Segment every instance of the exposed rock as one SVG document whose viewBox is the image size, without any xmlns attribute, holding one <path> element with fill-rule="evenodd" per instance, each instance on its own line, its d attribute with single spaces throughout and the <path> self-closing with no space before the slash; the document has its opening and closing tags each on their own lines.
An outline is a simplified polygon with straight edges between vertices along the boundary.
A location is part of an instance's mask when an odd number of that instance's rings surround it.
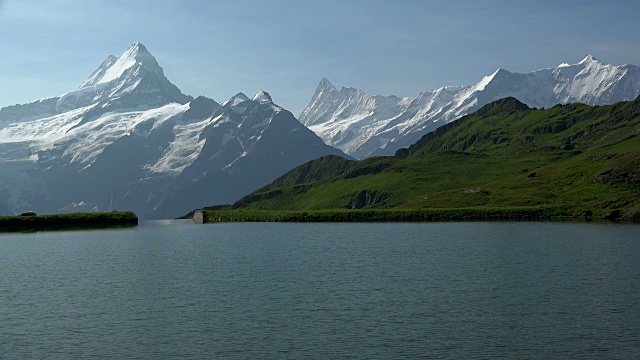
<svg viewBox="0 0 640 360">
<path fill-rule="evenodd" d="M 388 198 L 388 194 L 381 192 L 368 190 L 364 190 L 356 193 L 353 199 L 350 204 L 350 208 L 354 209 L 358 209 L 363 208 L 367 206 L 379 204 L 383 202 Z"/>
</svg>

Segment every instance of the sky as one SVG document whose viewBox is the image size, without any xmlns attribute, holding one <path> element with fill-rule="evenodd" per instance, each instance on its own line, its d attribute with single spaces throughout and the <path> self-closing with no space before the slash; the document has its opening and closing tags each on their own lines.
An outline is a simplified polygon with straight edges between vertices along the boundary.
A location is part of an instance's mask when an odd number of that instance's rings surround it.
<svg viewBox="0 0 640 360">
<path fill-rule="evenodd" d="M 555 66 L 564 63 L 576 63 L 589 53 L 605 64 L 640 64 L 640 1 L 595 1 L 507 1 L 349 0 L 297 1 L 271 0 L 254 1 L 164 0 L 0 0 L 0 107 L 58 95 L 74 90 L 111 54 L 119 57 L 134 41 L 143 43 L 163 68 L 167 77 L 185 93 L 193 96 L 204 95 L 222 103 L 240 91 L 250 96 L 261 90 L 268 91 L 276 103 L 298 115 L 308 104 L 320 80 L 325 77 L 337 86 L 357 87 L 371 94 L 410 96 L 446 85 L 471 85 L 500 68 L 520 73 Z"/>
</svg>

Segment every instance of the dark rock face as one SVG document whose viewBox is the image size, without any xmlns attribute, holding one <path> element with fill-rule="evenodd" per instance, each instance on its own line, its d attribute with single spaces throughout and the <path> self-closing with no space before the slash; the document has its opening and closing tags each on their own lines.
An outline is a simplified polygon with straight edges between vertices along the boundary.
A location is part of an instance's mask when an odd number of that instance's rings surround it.
<svg viewBox="0 0 640 360">
<path fill-rule="evenodd" d="M 632 160 L 623 158 L 612 163 L 608 169 L 598 175 L 597 179 L 606 184 L 615 185 L 627 183 L 635 186 L 640 187 L 640 163 L 636 162 Z"/>
<path fill-rule="evenodd" d="M 383 163 L 377 163 L 370 166 L 365 166 L 356 168 L 352 170 L 347 171 L 342 177 L 346 179 L 354 178 L 359 176 L 378 173 L 390 167 L 392 163 L 381 162 Z"/>
<path fill-rule="evenodd" d="M 352 209 L 360 209 L 369 206 L 380 204 L 384 202 L 388 198 L 388 194 L 382 192 L 366 190 L 362 190 L 356 194 L 351 202 L 349 207 Z"/>
</svg>

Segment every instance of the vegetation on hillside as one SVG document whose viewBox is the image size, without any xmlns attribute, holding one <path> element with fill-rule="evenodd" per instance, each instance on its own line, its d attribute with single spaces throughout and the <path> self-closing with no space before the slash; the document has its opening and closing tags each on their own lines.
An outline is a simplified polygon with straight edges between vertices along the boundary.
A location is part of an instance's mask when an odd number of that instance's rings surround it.
<svg viewBox="0 0 640 360">
<path fill-rule="evenodd" d="M 271 184 L 241 199 L 228 208 L 250 210 L 401 209 L 452 209 L 543 208 L 563 209 L 561 214 L 554 210 L 555 215 L 634 220 L 640 219 L 640 99 L 607 106 L 589 106 L 581 104 L 558 105 L 548 109 L 531 109 L 514 98 L 506 98 L 489 104 L 475 112 L 429 133 L 409 148 L 399 150 L 394 157 L 376 157 L 357 162 L 346 161 L 338 166 L 323 168 L 326 159 L 317 159 L 291 171 Z"/>
<path fill-rule="evenodd" d="M 563 216 L 565 209 L 549 207 L 503 207 L 499 208 L 464 208 L 442 209 L 373 209 L 351 210 L 297 210 L 293 211 L 283 210 L 205 210 L 205 222 L 211 223 L 218 222 L 390 222 L 440 221 L 459 220 L 535 220 L 556 218 Z"/>
<path fill-rule="evenodd" d="M 138 224 L 138 217 L 132 212 L 126 212 L 115 211 L 111 212 L 92 212 L 46 215 L 42 215 L 0 216 L 0 231 L 21 230 L 46 230 L 64 228 L 99 228 L 119 226 L 134 226 Z"/>
</svg>

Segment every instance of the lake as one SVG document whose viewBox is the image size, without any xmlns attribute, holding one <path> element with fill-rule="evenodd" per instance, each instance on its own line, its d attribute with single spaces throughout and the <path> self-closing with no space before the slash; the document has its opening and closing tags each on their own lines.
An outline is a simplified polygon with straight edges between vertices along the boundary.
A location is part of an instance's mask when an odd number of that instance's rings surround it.
<svg viewBox="0 0 640 360">
<path fill-rule="evenodd" d="M 536 222 L 490 222 L 335 224 L 251 223 L 194 225 L 184 222 L 166 226 L 156 223 L 131 229 L 0 235 L 0 359 L 47 358 L 270 358 L 274 359 L 329 358 L 393 359 L 398 358 L 639 358 L 640 354 L 640 225 Z"/>
</svg>

